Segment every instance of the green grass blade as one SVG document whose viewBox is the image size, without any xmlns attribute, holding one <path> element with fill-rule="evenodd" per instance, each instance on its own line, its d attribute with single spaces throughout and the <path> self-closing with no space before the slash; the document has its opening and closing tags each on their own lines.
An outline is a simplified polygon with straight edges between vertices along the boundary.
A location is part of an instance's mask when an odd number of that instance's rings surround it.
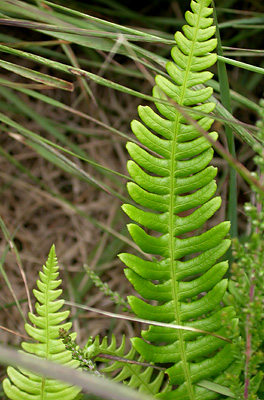
<svg viewBox="0 0 264 400">
<path fill-rule="evenodd" d="M 154 100 L 161 103 L 167 103 L 166 101 L 159 99 L 149 95 L 146 95 L 142 93 L 106 79 L 95 74 L 84 70 L 79 68 L 74 67 L 51 60 L 46 58 L 9 47 L 8 46 L 0 45 L 0 51 L 16 55 L 33 61 L 64 72 L 78 77 L 81 76 L 91 80 L 99 84 L 110 88 L 116 90 L 147 100 L 153 101 Z"/>
<path fill-rule="evenodd" d="M 142 94 L 142 93 L 111 81 L 91 73 L 78 68 L 73 67 L 51 60 L 19 50 L 14 49 L 6 46 L 0 45 L 0 50 L 12 54 L 17 55 L 48 66 L 59 70 L 68 73 L 78 76 L 82 76 L 92 80 L 99 84 L 143 99 L 151 101 L 155 101 L 156 103 L 169 104 L 166 100 L 159 99 L 149 95 Z M 241 125 L 217 100 L 212 97 L 210 100 L 216 102 L 216 112 L 222 117 L 229 120 L 228 124 L 232 126 L 240 137 L 252 146 L 255 141 L 251 134 L 244 128 Z"/>
<path fill-rule="evenodd" d="M 217 384 L 216 383 L 204 380 L 203 380 L 198 383 L 197 384 L 197 385 L 210 390 L 219 394 L 221 394 L 227 397 L 233 398 L 233 399 L 237 398 L 235 396 L 230 389 L 224 386 Z"/>
<path fill-rule="evenodd" d="M 147 33 L 148 32 L 141 31 L 131 28 L 114 23 L 83 13 L 54 3 L 48 1 L 44 1 L 45 4 L 47 4 L 52 7 L 56 8 L 65 12 L 66 11 L 69 13 L 78 17 L 84 18 L 91 21 L 104 25 L 116 31 L 116 29 L 121 32 L 125 32 L 133 35 L 137 35 L 142 37 L 146 40 L 148 39 L 152 42 L 160 42 L 168 44 L 174 44 L 174 40 L 167 40 L 158 36 Z"/>
<path fill-rule="evenodd" d="M 126 140 L 135 141 L 133 142 L 138 143 L 138 141 L 132 138 L 128 135 L 90 116 L 63 103 L 48 96 L 38 92 L 22 87 L 16 87 L 17 90 L 31 97 L 42 101 L 47 104 L 54 106 L 55 108 L 59 108 L 83 118 L 93 122 L 111 132 L 121 137 Z M 0 77 L 0 84 L 8 86 L 8 81 Z"/>
<path fill-rule="evenodd" d="M 80 149 L 78 145 L 76 145 L 66 138 L 63 134 L 59 132 L 49 119 L 37 113 L 17 96 L 7 89 L 0 86 L 0 93 L 9 101 L 16 105 L 19 111 L 31 118 L 36 122 L 48 132 L 57 139 L 63 144 L 68 146 L 73 150 L 68 150 L 64 147 L 58 145 L 46 139 L 41 136 L 35 136 L 36 140 L 38 138 L 40 142 L 44 142 L 53 147 L 54 147 L 63 152 L 88 163 L 102 172 L 105 171 L 109 177 L 118 176 L 126 179 L 129 178 L 125 175 L 106 167 L 104 167 L 90 159 L 86 153 Z M 114 181 L 121 186 L 120 179 L 115 179 Z"/>
<path fill-rule="evenodd" d="M 114 39 L 116 40 L 120 37 L 120 33 L 111 32 L 86 29 L 74 27 L 62 26 L 53 25 L 34 22 L 28 20 L 10 19 L 6 19 L 2 18 L 0 21 L 1 25 L 16 26 L 21 28 L 25 28 L 37 30 L 44 33 L 49 32 L 53 32 L 52 34 L 61 32 L 64 33 L 73 33 L 76 35 L 91 37 L 104 38 Z M 154 42 L 169 44 L 173 44 L 173 40 L 168 40 L 157 37 L 148 36 L 142 35 L 139 36 L 134 34 L 121 34 L 127 41 Z"/>
<path fill-rule="evenodd" d="M 90 184 L 94 184 L 104 191 L 118 198 L 123 201 L 123 196 L 116 192 L 112 189 L 103 184 L 85 171 L 76 164 L 68 159 L 57 151 L 56 149 L 58 149 L 72 155 L 76 154 L 75 153 L 68 151 L 64 148 L 44 138 L 23 127 L 10 119 L 6 116 L 0 113 L 0 121 L 16 129 L 25 136 L 26 139 L 22 139 L 21 134 L 12 134 L 12 137 L 33 148 L 43 157 L 47 159 L 67 172 L 80 178 Z M 109 173 L 109 169 L 105 168 Z M 87 158 L 86 162 L 87 161 L 91 162 Z M 100 168 L 102 167 L 98 164 L 97 164 Z M 77 156 L 79 158 L 83 157 Z"/>
<path fill-rule="evenodd" d="M 7 286 L 14 299 L 16 305 L 21 316 L 25 323 L 27 322 L 27 321 L 24 315 L 19 302 L 10 282 L 6 273 L 4 269 L 4 262 L 6 254 L 8 250 L 8 246 L 5 251 L 4 251 L 0 260 L 0 271 Z M 2 218 L 0 216 L 0 227 L 5 237 L 8 242 L 10 248 L 10 243 L 9 239 L 12 238 L 10 235 Z"/>
<path fill-rule="evenodd" d="M 19 253 L 16 245 L 2 218 L 0 216 L 0 226 L 7 242 L 9 243 L 9 246 L 15 257 L 17 261 L 18 268 L 19 270 L 24 284 L 27 297 L 29 310 L 31 312 L 33 312 L 31 298 L 30 293 L 28 287 L 27 278 L 24 271 Z"/>
<path fill-rule="evenodd" d="M 219 101 L 215 98 L 211 96 L 211 101 L 212 101 L 217 104 L 216 105 L 215 111 L 216 115 L 221 117 L 219 119 L 216 117 L 215 120 L 217 120 L 221 121 L 233 129 L 240 138 L 244 141 L 250 146 L 254 146 L 257 142 L 252 133 L 248 130 L 244 128 L 243 123 L 239 122 Z M 251 129 L 253 130 L 255 129 L 252 125 Z"/>
<path fill-rule="evenodd" d="M 230 65 L 236 66 L 236 67 L 250 71 L 261 74 L 264 74 L 264 68 L 263 68 L 253 65 L 244 62 L 238 61 L 233 59 L 218 55 L 218 60 Z"/>
<path fill-rule="evenodd" d="M 39 82 L 45 85 L 60 89 L 69 91 L 73 91 L 73 84 L 64 80 L 44 74 L 25 67 L 2 60 L 0 60 L 0 67 L 1 67 L 9 71 L 13 72 L 26 78 L 34 81 Z"/>
<path fill-rule="evenodd" d="M 91 89 L 90 88 L 87 81 L 83 78 L 81 77 L 79 78 L 78 78 L 80 85 L 82 91 L 86 99 L 87 103 L 89 103 L 89 98 L 91 98 L 96 105 L 96 101 L 93 94 Z M 78 61 L 72 49 L 69 44 L 62 44 L 61 46 L 63 50 L 69 59 L 71 63 L 74 67 L 80 68 L 79 62 Z"/>
<path fill-rule="evenodd" d="M 229 90 L 231 99 L 232 100 L 239 105 L 241 105 L 246 108 L 248 108 L 253 111 L 259 114 L 261 110 L 261 107 L 256 103 L 242 94 L 239 93 L 231 89 Z M 213 80 L 213 79 L 209 81 L 210 86 L 213 87 L 214 91 L 221 93 L 220 92 L 220 87 L 219 83 L 215 80 Z"/>
<path fill-rule="evenodd" d="M 63 24 L 64 22 L 60 19 L 42 8 L 40 9 L 37 7 L 24 2 L 19 0 L 0 0 L 0 8 L 2 12 L 6 12 L 7 14 L 11 13 L 11 15 L 18 15 L 23 17 L 23 19 L 26 18 L 32 19 L 33 21 L 36 20 L 45 22 L 49 21 L 49 23 L 58 24 Z"/>
</svg>

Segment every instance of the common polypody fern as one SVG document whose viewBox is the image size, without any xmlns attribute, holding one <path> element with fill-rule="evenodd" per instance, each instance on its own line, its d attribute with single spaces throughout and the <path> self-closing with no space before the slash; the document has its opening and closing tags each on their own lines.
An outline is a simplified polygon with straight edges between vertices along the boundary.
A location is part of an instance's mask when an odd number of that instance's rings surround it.
<svg viewBox="0 0 264 400">
<path fill-rule="evenodd" d="M 43 266 L 43 272 L 40 271 L 40 280 L 37 281 L 38 290 L 32 290 L 39 303 L 36 303 L 36 312 L 39 316 L 29 313 L 29 319 L 35 326 L 28 324 L 24 325 L 28 335 L 36 341 L 35 343 L 22 342 L 22 347 L 24 351 L 32 354 L 38 357 L 76 368 L 79 364 L 77 360 L 72 360 L 72 352 L 65 350 L 65 346 L 59 336 L 59 329 L 63 328 L 68 331 L 71 327 L 71 322 L 61 323 L 69 316 L 69 311 L 59 312 L 65 300 L 56 300 L 62 293 L 62 289 L 57 289 L 62 281 L 57 279 L 58 275 L 58 265 L 54 246 L 52 246 L 45 266 Z M 3 388 L 7 396 L 12 400 L 74 400 L 80 391 L 79 388 L 66 383 L 46 378 L 20 368 L 19 370 L 12 367 L 7 368 L 8 377 L 3 382 Z M 74 333 L 72 337 L 77 337 Z"/>
<path fill-rule="evenodd" d="M 223 279 L 228 267 L 227 261 L 215 263 L 225 253 L 231 242 L 225 238 L 229 230 L 229 222 L 223 222 L 203 233 L 192 232 L 202 227 L 221 205 L 221 199 L 217 197 L 212 198 L 216 190 L 215 176 L 218 170 L 208 165 L 214 155 L 209 141 L 171 104 L 166 105 L 156 102 L 159 115 L 149 107 L 138 107 L 139 115 L 144 124 L 134 120 L 131 127 L 138 140 L 151 151 L 154 155 L 134 143 L 128 143 L 127 148 L 132 159 L 128 163 L 128 171 L 135 182 L 128 183 L 128 191 L 133 200 L 145 209 L 126 204 L 123 208 L 127 215 L 137 223 L 156 233 L 146 233 L 138 224 L 129 224 L 128 229 L 133 239 L 144 252 L 156 255 L 155 259 L 151 262 L 130 254 L 121 254 L 120 258 L 129 268 L 125 270 L 125 274 L 136 290 L 144 299 L 159 301 L 155 305 L 133 296 L 128 297 L 132 309 L 139 317 L 151 320 L 186 325 L 212 332 L 225 336 L 221 317 L 224 313 L 229 319 L 233 317 L 233 308 L 220 306 L 227 287 L 227 280 Z M 227 368 L 231 365 L 233 358 L 229 343 L 210 335 L 204 336 L 197 332 L 177 331 L 173 329 L 151 326 L 148 331 L 142 331 L 142 338 L 135 338 L 131 341 L 136 350 L 149 362 L 171 364 L 167 371 L 172 385 L 176 385 L 176 389 L 171 392 L 158 395 L 159 398 L 189 400 L 218 399 L 217 394 L 195 385 L 203 379 L 221 381 Z M 211 38 L 215 31 L 211 16 L 210 0 L 197 0 L 191 2 L 192 12 L 186 12 L 187 25 L 183 27 L 184 35 L 177 31 L 175 38 L 177 46 L 173 47 L 171 54 L 174 61 L 167 64 L 167 71 L 171 79 L 157 75 L 153 94 L 155 98 L 170 99 L 181 106 L 190 106 L 190 114 L 203 130 L 209 130 L 213 122 L 212 117 L 203 116 L 196 112 L 211 113 L 215 105 L 209 100 L 213 90 L 209 87 L 198 89 L 193 86 L 207 82 L 213 74 L 205 70 L 216 62 L 216 54 L 209 54 L 216 48 L 216 39 Z M 217 140 L 217 132 L 210 132 L 210 138 Z"/>
</svg>

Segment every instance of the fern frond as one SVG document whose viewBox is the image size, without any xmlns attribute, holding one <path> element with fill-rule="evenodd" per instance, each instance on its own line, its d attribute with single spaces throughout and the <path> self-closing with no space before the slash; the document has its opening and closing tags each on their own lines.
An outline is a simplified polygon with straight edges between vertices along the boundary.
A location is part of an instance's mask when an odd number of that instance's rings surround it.
<svg viewBox="0 0 264 400">
<path fill-rule="evenodd" d="M 35 356 L 69 366 L 75 368 L 79 367 L 79 362 L 72 359 L 72 355 L 70 351 L 66 350 L 62 340 L 58 339 L 59 335 L 59 328 L 69 330 L 72 324 L 70 322 L 62 323 L 69 316 L 69 311 L 58 311 L 63 307 L 64 300 L 55 300 L 61 295 L 62 290 L 57 288 L 62 281 L 57 279 L 59 273 L 56 255 L 54 246 L 52 246 L 45 266 L 43 266 L 43 272 L 40 271 L 40 280 L 37 281 L 38 290 L 33 290 L 34 295 L 38 301 L 35 306 L 37 315 L 30 313 L 28 315 L 31 322 L 34 326 L 25 323 L 25 328 L 29 336 L 37 342 L 31 343 L 23 342 L 21 346 L 25 352 L 30 353 Z M 8 377 L 3 382 L 3 389 L 10 400 L 42 400 L 46 399 L 53 400 L 74 400 L 80 391 L 78 387 L 73 386 L 66 383 L 46 378 L 20 368 L 16 369 L 8 366 L 7 371 Z"/>
<path fill-rule="evenodd" d="M 126 341 L 125 335 L 122 339 L 121 345 L 117 347 L 115 335 L 112 335 L 112 339 L 109 345 L 108 342 L 108 338 L 104 337 L 100 343 L 99 336 L 96 336 L 94 340 L 89 341 L 83 351 L 86 357 L 90 359 L 94 357 L 98 361 L 109 362 L 108 358 L 104 358 L 104 355 L 110 355 L 121 359 L 113 362 L 101 370 L 102 372 L 113 375 L 114 373 L 118 373 L 111 379 L 116 382 L 125 382 L 128 386 L 141 392 L 143 392 L 153 396 L 160 392 L 161 388 L 164 383 L 164 371 L 159 371 L 158 373 L 150 366 L 146 367 L 142 365 L 144 361 L 143 357 L 139 355 L 137 351 L 132 347 L 127 354 L 125 353 Z M 164 392 L 170 390 L 169 384 L 166 384 L 162 389 Z M 131 361 L 135 361 L 138 363 L 131 363 L 120 360 L 125 359 Z"/>
<path fill-rule="evenodd" d="M 230 227 L 229 222 L 223 222 L 203 233 L 197 233 L 221 206 L 221 198 L 213 196 L 216 190 L 215 177 L 218 169 L 208 165 L 213 156 L 213 151 L 209 142 L 195 127 L 186 120 L 174 106 L 156 103 L 159 114 L 148 107 L 139 106 L 138 111 L 142 122 L 132 121 L 131 127 L 138 140 L 151 151 L 156 152 L 155 156 L 134 143 L 128 143 L 127 148 L 132 160 L 128 161 L 127 168 L 134 182 L 128 183 L 128 191 L 133 200 L 144 208 L 138 208 L 130 204 L 123 205 L 123 209 L 128 216 L 138 224 L 128 224 L 128 229 L 135 243 L 145 252 L 158 256 L 151 262 L 129 254 L 121 254 L 120 258 L 128 268 L 125 274 L 136 290 L 148 302 L 133 296 L 128 299 L 132 310 L 141 318 L 190 326 L 225 336 L 226 333 L 222 323 L 223 312 L 233 319 L 234 313 L 231 307 L 222 307 L 221 303 L 227 287 L 227 280 L 223 279 L 228 267 L 228 262 L 216 262 L 223 256 L 230 244 L 229 240 L 225 239 Z M 177 331 L 160 327 L 151 326 L 148 331 L 142 331 L 142 338 L 132 338 L 134 348 L 149 362 L 158 363 L 171 363 L 171 367 L 167 369 L 171 384 L 178 386 L 173 392 L 158 395 L 159 398 L 188 400 L 209 399 L 217 399 L 217 394 L 196 385 L 202 379 L 220 381 L 233 360 L 230 345 L 215 337 L 194 332 Z M 209 87 L 198 89 L 194 86 L 205 82 L 212 77 L 212 73 L 204 70 L 212 66 L 216 60 L 216 54 L 209 54 L 216 48 L 216 39 L 211 38 L 215 31 L 211 16 L 210 0 L 197 0 L 191 2 L 192 12 L 187 11 L 186 20 L 188 24 L 183 27 L 184 35 L 178 31 L 175 36 L 176 44 L 171 53 L 174 61 L 167 64 L 167 71 L 171 79 L 157 75 L 153 95 L 158 98 L 170 99 L 182 106 L 189 106 L 192 117 L 202 129 L 209 130 L 213 122 L 212 116 L 202 116 L 198 111 L 209 114 L 214 108 L 214 104 L 209 100 L 213 90 Z M 217 132 L 210 132 L 209 135 L 213 140 L 217 140 Z M 157 233 L 149 234 L 139 225 Z M 151 304 L 153 300 L 158 301 L 157 305 Z"/>
</svg>

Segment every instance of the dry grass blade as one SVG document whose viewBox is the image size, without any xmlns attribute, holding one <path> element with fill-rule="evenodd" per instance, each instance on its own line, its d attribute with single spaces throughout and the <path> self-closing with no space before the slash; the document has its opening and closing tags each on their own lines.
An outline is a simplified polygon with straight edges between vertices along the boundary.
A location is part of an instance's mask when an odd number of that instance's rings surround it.
<svg viewBox="0 0 264 400">
<path fill-rule="evenodd" d="M 3 346 L 0 346 L 0 362 L 5 365 L 18 366 L 22 367 L 28 370 L 31 370 L 45 376 L 62 381 L 70 383 L 74 385 L 82 387 L 86 392 L 95 394 L 109 400 L 152 400 L 149 396 L 132 390 L 124 385 L 120 385 L 105 379 L 100 378 L 94 375 L 78 370 L 74 370 L 58 364 L 43 360 L 40 362 L 39 358 L 19 352 Z"/>
<path fill-rule="evenodd" d="M 9 246 L 11 250 L 14 254 L 16 258 L 18 267 L 24 284 L 28 302 L 29 312 L 33 312 L 32 304 L 31 300 L 30 291 L 29 293 L 27 278 L 21 262 L 20 256 L 14 241 L 13 240 L 2 218 L 0 216 L 0 227 L 2 231 L 4 234 L 6 240 L 9 244 Z"/>
<path fill-rule="evenodd" d="M 20 337 L 27 340 L 32 340 L 29 336 L 23 335 L 16 332 L 12 330 L 7 328 L 0 325 L 0 329 L 1 329 L 12 334 Z"/>
<path fill-rule="evenodd" d="M 230 340 L 222 336 L 209 332 L 195 328 L 187 326 L 173 324 L 165 323 L 149 320 L 138 318 L 131 316 L 123 315 L 105 311 L 85 305 L 77 304 L 69 301 L 65 301 L 65 304 L 71 306 L 79 308 L 85 310 L 101 314 L 108 317 L 113 318 L 121 319 L 145 324 L 157 326 L 169 328 L 188 331 L 199 332 L 208 335 L 214 336 L 220 339 L 229 343 L 233 343 Z"/>
</svg>

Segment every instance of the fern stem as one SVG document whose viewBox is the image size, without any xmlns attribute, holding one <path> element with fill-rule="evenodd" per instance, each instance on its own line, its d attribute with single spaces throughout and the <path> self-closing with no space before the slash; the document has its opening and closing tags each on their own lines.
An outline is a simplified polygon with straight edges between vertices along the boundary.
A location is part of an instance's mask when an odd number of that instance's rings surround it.
<svg viewBox="0 0 264 400">
<path fill-rule="evenodd" d="M 99 353 L 97 356 L 97 358 L 102 358 L 117 361 L 124 363 L 143 366 L 145 367 L 149 367 L 160 371 L 165 371 L 166 369 L 167 368 L 157 366 L 152 364 L 138 361 L 112 355 L 103 353 Z"/>
</svg>

